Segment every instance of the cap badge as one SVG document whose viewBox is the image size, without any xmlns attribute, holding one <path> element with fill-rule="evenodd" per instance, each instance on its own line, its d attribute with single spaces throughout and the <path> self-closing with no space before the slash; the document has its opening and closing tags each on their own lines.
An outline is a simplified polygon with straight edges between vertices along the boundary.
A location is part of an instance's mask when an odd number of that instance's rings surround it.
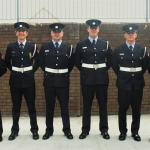
<svg viewBox="0 0 150 150">
<path fill-rule="evenodd" d="M 94 25 L 95 25 L 95 22 L 91 23 Z"/>
<path fill-rule="evenodd" d="M 22 25 L 19 25 L 19 27 L 22 27 Z"/>
<path fill-rule="evenodd" d="M 132 27 L 129 27 L 129 30 L 132 30 Z"/>
<path fill-rule="evenodd" d="M 59 26 L 55 26 L 56 30 L 58 27 Z"/>
</svg>

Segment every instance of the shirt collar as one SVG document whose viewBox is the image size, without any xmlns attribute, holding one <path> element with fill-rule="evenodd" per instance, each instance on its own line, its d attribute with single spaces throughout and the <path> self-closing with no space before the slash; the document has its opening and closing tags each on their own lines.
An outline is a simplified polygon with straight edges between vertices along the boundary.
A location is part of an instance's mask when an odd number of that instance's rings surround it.
<svg viewBox="0 0 150 150">
<path fill-rule="evenodd" d="M 22 43 L 23 45 L 24 47 L 26 43 L 26 40 Z M 18 42 L 19 46 L 21 43 L 19 40 Z"/>
<path fill-rule="evenodd" d="M 96 39 L 91 38 L 90 35 L 88 38 L 92 44 L 94 39 L 95 41 L 96 44 L 98 37 L 94 38 Z"/>
<path fill-rule="evenodd" d="M 58 43 L 58 46 L 60 46 L 62 42 L 62 40 L 60 40 L 56 43 Z M 56 40 L 55 42 L 52 38 L 52 41 L 55 47 Z"/>
<path fill-rule="evenodd" d="M 135 41 L 131 46 L 133 47 L 134 50 L 135 45 Z M 127 47 L 131 47 L 129 46 L 131 45 L 126 42 Z"/>
</svg>

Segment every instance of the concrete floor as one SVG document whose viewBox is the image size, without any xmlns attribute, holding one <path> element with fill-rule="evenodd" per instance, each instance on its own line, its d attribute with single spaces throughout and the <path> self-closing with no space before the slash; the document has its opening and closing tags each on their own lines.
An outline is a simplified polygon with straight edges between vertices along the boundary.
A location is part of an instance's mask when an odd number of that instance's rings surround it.
<svg viewBox="0 0 150 150">
<path fill-rule="evenodd" d="M 8 141 L 8 136 L 10 135 L 10 131 L 12 123 L 12 119 L 9 117 L 3 117 L 3 125 L 4 129 L 3 136 L 3 140 L 0 144 L 0 150 L 150 150 L 150 141 L 149 143 L 150 135 L 150 115 L 142 115 L 141 118 L 141 125 L 140 129 L 139 134 L 141 137 L 141 142 L 138 142 L 134 141 L 132 137 L 131 138 L 130 126 L 132 118 L 131 115 L 127 116 L 128 130 L 127 137 L 125 141 L 119 141 L 118 138 L 119 133 L 118 126 L 118 116 L 116 115 L 111 115 L 113 116 L 108 116 L 109 128 L 110 140 L 104 140 L 100 134 L 98 126 L 99 122 L 99 117 L 97 116 L 92 116 L 91 119 L 91 130 L 89 136 L 87 136 L 87 138 L 83 140 L 79 140 L 79 134 L 81 133 L 81 129 L 82 117 L 70 117 L 72 134 L 74 135 L 74 139 L 72 140 L 68 140 L 64 135 L 62 131 L 62 122 L 61 118 L 54 118 L 54 126 L 55 130 L 53 136 L 51 137 L 47 140 L 42 140 L 42 137 L 45 132 L 45 117 L 39 117 L 37 118 L 39 127 L 39 131 L 40 139 L 38 140 L 32 140 L 32 135 L 30 132 L 29 118 L 27 117 L 20 117 L 20 129 L 19 136 L 13 141 Z"/>
</svg>

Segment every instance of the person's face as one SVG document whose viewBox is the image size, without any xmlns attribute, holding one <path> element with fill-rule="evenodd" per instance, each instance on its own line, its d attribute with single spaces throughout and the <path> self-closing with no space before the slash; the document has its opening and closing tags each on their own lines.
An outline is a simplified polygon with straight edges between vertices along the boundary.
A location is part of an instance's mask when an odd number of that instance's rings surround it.
<svg viewBox="0 0 150 150">
<path fill-rule="evenodd" d="M 124 33 L 124 37 L 126 40 L 126 42 L 133 43 L 131 42 L 135 42 L 135 40 L 137 37 L 137 33 Z"/>
<path fill-rule="evenodd" d="M 19 41 L 23 41 L 27 39 L 26 38 L 28 34 L 29 33 L 25 30 L 21 29 L 22 30 L 17 30 L 16 32 L 16 36 L 17 36 Z"/>
<path fill-rule="evenodd" d="M 53 40 L 57 42 L 62 39 L 62 38 L 64 34 L 64 32 L 62 31 L 51 31 L 51 35 Z"/>
<path fill-rule="evenodd" d="M 87 30 L 88 32 L 90 37 L 95 38 L 97 37 L 100 30 L 99 26 L 98 28 L 92 28 L 88 27 Z"/>
</svg>

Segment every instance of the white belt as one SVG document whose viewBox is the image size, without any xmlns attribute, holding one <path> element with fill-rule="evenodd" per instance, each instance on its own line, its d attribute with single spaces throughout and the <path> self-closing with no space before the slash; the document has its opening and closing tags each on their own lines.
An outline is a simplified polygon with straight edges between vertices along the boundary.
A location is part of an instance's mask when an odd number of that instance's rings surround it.
<svg viewBox="0 0 150 150">
<path fill-rule="evenodd" d="M 89 68 L 96 68 L 94 69 L 106 67 L 106 64 L 105 63 L 99 64 L 90 64 L 82 63 L 82 67 Z"/>
<path fill-rule="evenodd" d="M 131 68 L 125 67 L 120 67 L 121 72 L 122 71 L 131 72 L 137 72 L 142 71 L 142 67 Z"/>
<path fill-rule="evenodd" d="M 45 71 L 53 73 L 67 73 L 68 72 L 68 68 L 66 69 L 54 69 L 45 67 Z"/>
<path fill-rule="evenodd" d="M 23 72 L 32 70 L 34 68 L 31 66 L 27 67 L 23 67 L 21 68 L 12 66 L 12 70 L 15 71 L 20 72 L 24 73 Z"/>
</svg>

